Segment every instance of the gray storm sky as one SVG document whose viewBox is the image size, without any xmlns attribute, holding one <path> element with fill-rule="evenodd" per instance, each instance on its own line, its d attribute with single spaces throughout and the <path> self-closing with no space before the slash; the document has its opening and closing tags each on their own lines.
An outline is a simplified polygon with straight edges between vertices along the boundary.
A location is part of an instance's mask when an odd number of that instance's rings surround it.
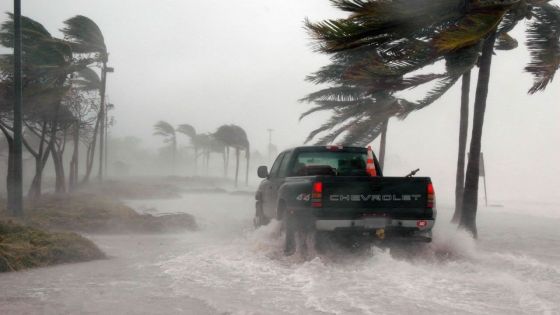
<svg viewBox="0 0 560 315">
<path fill-rule="evenodd" d="M 312 51 L 309 38 L 302 26 L 305 16 L 314 21 L 341 15 L 324 0 L 165 1 L 131 0 L 115 1 L 23 0 L 23 14 L 43 23 L 57 37 L 64 20 L 77 14 L 83 14 L 97 22 L 104 34 L 110 54 L 110 63 L 117 71 L 109 77 L 108 90 L 110 101 L 116 105 L 114 113 L 117 123 L 112 132 L 116 136 L 136 136 L 144 139 L 146 145 L 155 148 L 161 145 L 160 140 L 152 136 L 152 126 L 158 120 L 166 120 L 174 124 L 190 123 L 200 132 L 211 132 L 223 123 L 235 123 L 245 128 L 255 149 L 264 151 L 268 140 L 266 128 L 274 128 L 274 142 L 282 147 L 300 144 L 309 132 L 323 121 L 326 116 L 320 115 L 298 122 L 299 114 L 309 106 L 297 103 L 298 99 L 317 88 L 303 81 L 305 76 L 328 62 L 328 58 Z M 558 80 L 554 81 L 544 93 L 527 96 L 532 78 L 522 70 L 528 59 L 524 44 L 523 24 L 514 33 L 521 47 L 509 52 L 498 52 L 494 59 L 483 139 L 483 146 L 487 167 L 489 190 L 492 199 L 554 201 L 560 194 L 558 179 L 560 175 Z M 387 174 L 401 175 L 416 167 L 421 168 L 421 174 L 432 176 L 437 188 L 447 196 L 452 196 L 457 148 L 460 86 L 456 85 L 448 94 L 431 107 L 410 115 L 405 121 L 391 121 L 388 138 Z M 12 11 L 11 1 L 5 0 L 0 3 L 0 12 Z"/>
</svg>

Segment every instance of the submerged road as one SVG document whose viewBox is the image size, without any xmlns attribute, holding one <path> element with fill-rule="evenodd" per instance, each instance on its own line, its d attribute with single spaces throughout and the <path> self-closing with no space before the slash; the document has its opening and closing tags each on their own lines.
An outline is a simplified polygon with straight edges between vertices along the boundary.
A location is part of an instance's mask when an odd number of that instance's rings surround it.
<svg viewBox="0 0 560 315">
<path fill-rule="evenodd" d="M 387 251 L 374 248 L 360 255 L 349 257 L 332 255 L 328 257 L 313 255 L 305 259 L 299 256 L 284 258 L 276 224 L 256 230 L 252 230 L 253 198 L 249 195 L 207 194 L 186 194 L 181 199 L 130 201 L 130 205 L 143 212 L 186 212 L 194 214 L 202 230 L 183 234 L 157 236 L 145 235 L 90 236 L 111 258 L 106 260 L 44 268 L 0 275 L 0 314 L 397 314 L 402 313 L 425 314 L 560 314 L 560 231 L 560 216 L 552 215 L 560 206 L 548 205 L 531 206 L 515 204 L 500 208 L 484 208 L 480 210 L 479 225 L 480 240 L 476 243 L 448 224 L 449 207 L 440 205 L 440 216 L 433 244 L 418 256 L 408 259 L 393 258 Z"/>
</svg>

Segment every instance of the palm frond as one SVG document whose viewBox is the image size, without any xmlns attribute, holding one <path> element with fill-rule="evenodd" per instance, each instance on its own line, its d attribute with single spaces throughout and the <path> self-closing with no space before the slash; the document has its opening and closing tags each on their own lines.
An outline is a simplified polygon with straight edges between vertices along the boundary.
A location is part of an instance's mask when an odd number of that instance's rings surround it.
<svg viewBox="0 0 560 315">
<path fill-rule="evenodd" d="M 346 130 L 347 132 L 345 136 L 341 142 L 342 145 L 361 146 L 365 146 L 372 142 L 381 134 L 386 118 L 378 116 L 368 116 L 368 117 L 357 122 L 353 124 Z"/>
<path fill-rule="evenodd" d="M 434 46 L 439 53 L 446 53 L 477 44 L 480 40 L 492 31 L 499 23 L 509 7 L 505 6 L 497 9 L 471 13 L 466 15 L 455 23 L 452 27 L 446 29 L 439 33 L 433 40 Z"/>
<path fill-rule="evenodd" d="M 186 124 L 181 124 L 175 129 L 179 132 L 185 135 L 186 135 L 192 139 L 197 135 L 196 130 L 192 125 Z"/>
<path fill-rule="evenodd" d="M 510 50 L 514 49 L 518 47 L 518 43 L 517 40 L 512 37 L 507 33 L 499 33 L 497 37 L 496 42 L 494 48 L 497 50 Z"/>
<path fill-rule="evenodd" d="M 356 100 L 362 98 L 367 95 L 367 91 L 363 88 L 352 86 L 344 85 L 340 85 L 342 86 L 329 87 L 316 92 L 311 93 L 298 101 L 303 102 L 308 102 L 308 103 L 319 100 L 328 100 L 347 101 Z"/>
<path fill-rule="evenodd" d="M 526 44 L 530 54 L 531 59 L 525 70 L 533 75 L 534 79 L 533 85 L 529 90 L 530 94 L 544 90 L 553 79 L 556 72 L 560 64 L 560 7 L 546 3 L 540 6 L 536 6 L 533 10 L 533 18 L 528 25 L 527 30 L 527 40 Z"/>
<path fill-rule="evenodd" d="M 73 79 L 72 82 L 78 89 L 86 91 L 100 90 L 101 86 L 101 80 L 98 74 L 94 70 L 89 67 L 85 67 L 77 72 L 77 78 Z"/>
<path fill-rule="evenodd" d="M 154 126 L 154 135 L 164 136 L 166 137 L 175 135 L 175 129 L 172 125 L 165 121 L 158 121 Z"/>
<path fill-rule="evenodd" d="M 64 20 L 65 27 L 61 31 L 72 45 L 73 51 L 77 53 L 99 53 L 102 61 L 107 59 L 107 50 L 103 34 L 97 24 L 89 18 L 81 15 L 77 15 L 65 21 Z"/>
<path fill-rule="evenodd" d="M 300 120 L 309 115 L 316 112 L 321 111 L 325 111 L 330 110 L 337 111 L 342 108 L 355 107 L 365 107 L 373 105 L 373 100 L 368 97 L 359 99 L 351 100 L 318 100 L 314 102 L 317 105 L 300 115 Z"/>
<path fill-rule="evenodd" d="M 332 131 L 318 139 L 315 143 L 315 145 L 326 145 L 335 143 L 336 139 L 341 135 L 346 132 L 347 132 L 350 127 L 359 122 L 363 115 L 350 119 L 350 121 L 346 123 L 342 124 L 337 124 L 337 127 L 333 127 L 334 131 Z"/>
</svg>

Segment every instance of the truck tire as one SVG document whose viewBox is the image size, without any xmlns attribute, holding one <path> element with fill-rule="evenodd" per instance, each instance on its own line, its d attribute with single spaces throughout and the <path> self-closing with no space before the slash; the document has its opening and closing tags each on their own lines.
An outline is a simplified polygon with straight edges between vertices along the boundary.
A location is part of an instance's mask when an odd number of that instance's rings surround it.
<svg viewBox="0 0 560 315">
<path fill-rule="evenodd" d="M 285 232 L 284 245 L 284 256 L 290 256 L 294 254 L 296 250 L 296 230 L 295 221 L 293 217 L 287 213 L 284 213 L 282 223 L 283 228 Z"/>
<path fill-rule="evenodd" d="M 268 218 L 264 215 L 263 209 L 262 206 L 262 202 L 258 201 L 257 201 L 255 205 L 255 216 L 253 220 L 254 227 L 257 228 L 268 224 L 269 222 Z"/>
</svg>

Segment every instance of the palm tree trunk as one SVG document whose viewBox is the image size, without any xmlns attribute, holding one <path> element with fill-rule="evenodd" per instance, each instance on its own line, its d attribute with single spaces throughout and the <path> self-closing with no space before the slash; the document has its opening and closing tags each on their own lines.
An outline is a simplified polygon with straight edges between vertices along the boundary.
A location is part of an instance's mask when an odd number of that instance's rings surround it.
<svg viewBox="0 0 560 315">
<path fill-rule="evenodd" d="M 227 178 L 228 173 L 229 157 L 229 147 L 226 146 L 225 148 L 224 163 L 224 178 Z"/>
<path fill-rule="evenodd" d="M 248 148 L 246 148 L 246 172 L 245 185 L 248 186 L 249 176 L 250 158 L 250 149 Z"/>
<path fill-rule="evenodd" d="M 76 121 L 74 126 L 73 143 L 74 147 L 73 148 L 73 152 L 70 164 L 69 183 L 69 188 L 71 191 L 75 189 L 77 184 L 78 178 L 79 147 L 80 125 L 79 121 Z"/>
<path fill-rule="evenodd" d="M 51 153 L 50 142 L 54 140 L 50 140 L 44 153 L 42 149 L 40 150 L 38 155 L 35 158 L 36 165 L 35 174 L 28 192 L 28 197 L 32 200 L 37 200 L 41 196 L 42 192 L 42 177 L 45 166 Z"/>
<path fill-rule="evenodd" d="M 176 173 L 176 161 L 177 149 L 177 145 L 176 136 L 173 136 L 172 141 L 172 171 L 174 176 Z"/>
<path fill-rule="evenodd" d="M 93 167 L 94 159 L 95 155 L 95 151 L 97 139 L 97 135 L 99 130 L 100 119 L 98 116 L 98 118 L 95 125 L 92 138 L 92 141 L 88 148 L 87 160 L 86 167 L 86 173 L 82 181 L 82 183 L 86 183 L 89 181 Z"/>
<path fill-rule="evenodd" d="M 487 99 L 493 50 L 496 38 L 496 31 L 494 30 L 484 42 L 480 63 L 474 108 L 473 122 L 471 139 L 469 157 L 467 168 L 461 216 L 459 226 L 472 233 L 473 237 L 477 238 L 477 234 L 476 217 L 478 201 L 479 163 L 480 157 L 482 132 Z"/>
<path fill-rule="evenodd" d="M 384 123 L 382 129 L 380 144 L 379 165 L 380 163 L 381 170 L 383 170 L 386 151 L 386 142 L 388 123 L 388 118 Z"/>
<path fill-rule="evenodd" d="M 452 220 L 453 223 L 458 223 L 461 215 L 461 211 L 464 189 L 465 167 L 465 161 L 466 147 L 468 132 L 469 104 L 470 82 L 470 70 L 462 75 L 462 85 L 460 115 L 459 144 L 458 153 L 456 176 L 455 201 L 455 211 Z"/>
<path fill-rule="evenodd" d="M 236 163 L 235 180 L 235 187 L 239 186 L 238 185 L 239 166 L 240 150 L 239 148 L 235 148 L 236 159 Z"/>
<path fill-rule="evenodd" d="M 194 147 L 194 174 L 195 176 L 198 175 L 198 148 L 196 147 Z"/>
<path fill-rule="evenodd" d="M 66 191 L 66 187 L 64 167 L 63 163 L 62 154 L 61 152 L 57 152 L 53 147 L 52 151 L 54 168 L 55 168 L 55 192 L 58 193 L 65 193 Z"/>
</svg>

